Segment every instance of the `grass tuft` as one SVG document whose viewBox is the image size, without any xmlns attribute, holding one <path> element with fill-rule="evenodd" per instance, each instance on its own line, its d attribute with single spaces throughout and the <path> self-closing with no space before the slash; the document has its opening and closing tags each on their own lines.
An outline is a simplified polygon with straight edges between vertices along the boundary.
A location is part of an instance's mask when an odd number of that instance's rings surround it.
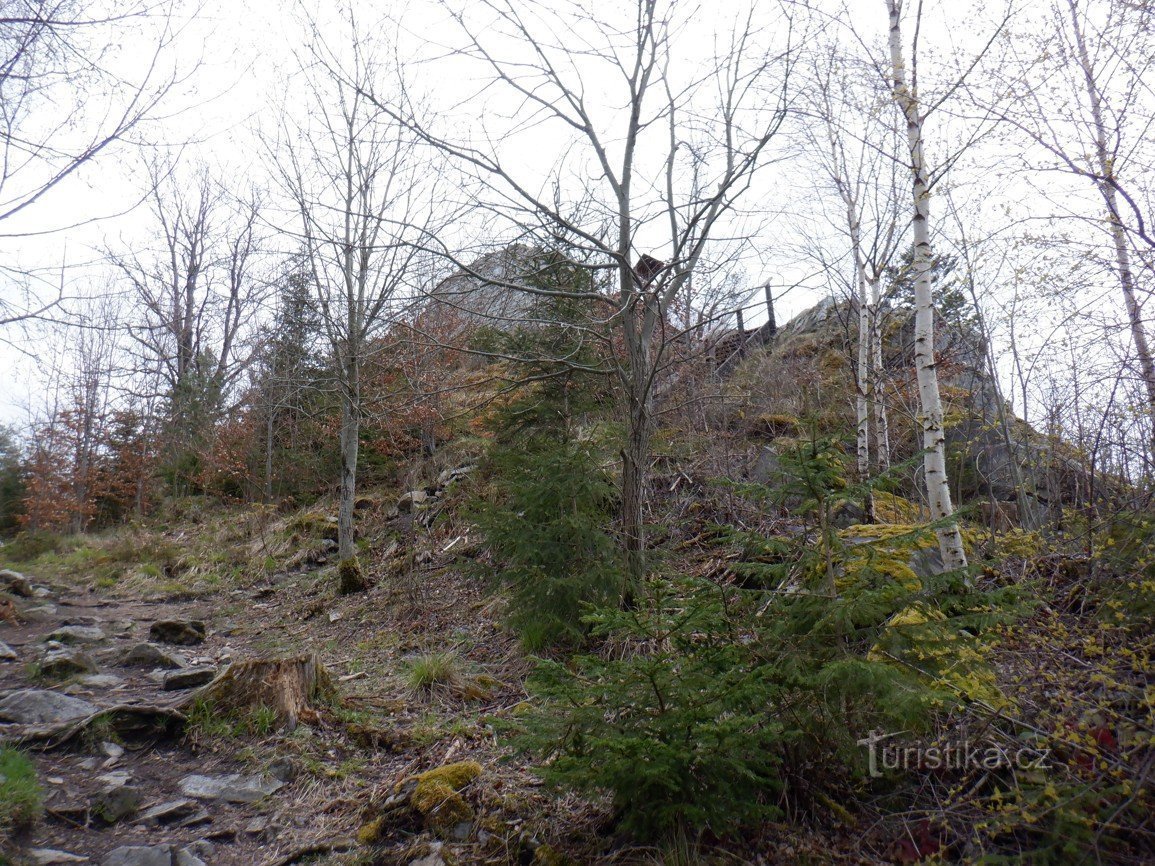
<svg viewBox="0 0 1155 866">
<path fill-rule="evenodd" d="M 6 746 L 0 750 L 0 829 L 13 830 L 26 827 L 34 822 L 41 816 L 43 809 L 43 792 L 38 781 L 35 766 L 23 752 Z"/>
<path fill-rule="evenodd" d="M 449 652 L 432 653 L 419 656 L 410 661 L 406 681 L 409 690 L 415 694 L 430 694 L 436 691 L 447 691 L 458 692 L 462 686 L 462 677 L 456 653 Z"/>
</svg>

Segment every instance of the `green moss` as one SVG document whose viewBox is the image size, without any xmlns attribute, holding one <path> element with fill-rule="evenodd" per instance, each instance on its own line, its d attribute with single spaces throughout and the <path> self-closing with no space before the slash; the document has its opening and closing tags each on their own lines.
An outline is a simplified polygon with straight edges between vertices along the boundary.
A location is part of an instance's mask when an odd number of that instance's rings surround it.
<svg viewBox="0 0 1155 866">
<path fill-rule="evenodd" d="M 365 591 L 368 587 L 368 582 L 363 572 L 358 558 L 354 556 L 341 561 L 338 567 L 339 588 L 338 590 L 341 595 L 347 595 Z"/>
<path fill-rule="evenodd" d="M 361 826 L 357 833 L 358 842 L 364 845 L 368 845 L 373 844 L 380 840 L 386 823 L 384 817 L 378 817 Z"/>
</svg>

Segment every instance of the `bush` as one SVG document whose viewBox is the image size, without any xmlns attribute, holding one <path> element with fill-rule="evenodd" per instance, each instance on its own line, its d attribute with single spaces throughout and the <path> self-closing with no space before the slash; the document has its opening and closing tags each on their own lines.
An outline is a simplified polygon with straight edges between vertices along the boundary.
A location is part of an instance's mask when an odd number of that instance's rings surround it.
<svg viewBox="0 0 1155 866">
<path fill-rule="evenodd" d="M 45 531 L 39 532 L 31 532 L 26 531 L 18 533 L 15 538 L 0 547 L 0 560 L 15 563 L 29 562 L 44 554 L 59 552 L 65 545 L 65 538 L 59 534 Z"/>
</svg>

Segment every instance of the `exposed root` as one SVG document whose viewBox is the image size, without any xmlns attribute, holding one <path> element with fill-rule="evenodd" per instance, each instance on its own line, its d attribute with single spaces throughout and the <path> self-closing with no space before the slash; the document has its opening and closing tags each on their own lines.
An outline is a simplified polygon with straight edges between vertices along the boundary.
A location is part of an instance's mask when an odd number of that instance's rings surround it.
<svg viewBox="0 0 1155 866">
<path fill-rule="evenodd" d="M 60 723 L 22 727 L 14 738 L 15 742 L 47 749 L 59 747 L 91 731 L 98 732 L 101 738 L 106 738 L 113 733 L 125 739 L 136 738 L 164 733 L 172 728 L 183 726 L 187 719 L 180 709 L 169 706 L 133 704 L 109 707 L 82 718 Z"/>
</svg>

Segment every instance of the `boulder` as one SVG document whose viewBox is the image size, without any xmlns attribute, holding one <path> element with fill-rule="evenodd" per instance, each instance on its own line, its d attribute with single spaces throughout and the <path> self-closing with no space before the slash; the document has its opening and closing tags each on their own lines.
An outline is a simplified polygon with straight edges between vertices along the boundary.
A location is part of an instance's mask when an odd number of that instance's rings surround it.
<svg viewBox="0 0 1155 866">
<path fill-rule="evenodd" d="M 48 635 L 45 640 L 69 644 L 95 643 L 104 640 L 106 636 L 98 626 L 67 625 L 59 628 Z"/>
<path fill-rule="evenodd" d="M 188 667 L 188 661 L 180 655 L 150 643 L 141 642 L 132 647 L 119 659 L 122 665 L 132 667 L 143 667 L 173 669 Z"/>
<path fill-rule="evenodd" d="M 0 572 L 0 588 L 18 596 L 27 597 L 33 597 L 34 593 L 34 589 L 31 583 L 24 575 L 9 569 L 2 569 Z"/>
<path fill-rule="evenodd" d="M 143 800 L 143 793 L 140 788 L 132 784 L 128 772 L 109 773 L 97 778 L 101 786 L 91 800 L 90 812 L 108 824 L 113 824 L 138 811 Z"/>
<path fill-rule="evenodd" d="M 39 673 L 44 677 L 58 680 L 81 674 L 93 674 L 97 672 L 97 666 L 86 654 L 76 649 L 61 646 L 49 650 L 39 663 Z"/>
<path fill-rule="evenodd" d="M 399 499 L 396 506 L 399 513 L 409 513 L 426 503 L 430 498 L 429 494 L 424 490 L 419 489 L 406 492 Z"/>
<path fill-rule="evenodd" d="M 174 866 L 174 854 L 172 845 L 159 845 L 157 846 L 121 846 L 109 852 L 101 862 L 101 866 Z"/>
<path fill-rule="evenodd" d="M 41 689 L 23 689 L 12 693 L 0 700 L 0 721 L 4 721 L 30 725 L 59 723 L 82 718 L 97 712 L 98 707 L 86 701 L 64 695 L 54 691 Z"/>
<path fill-rule="evenodd" d="M 149 636 L 151 640 L 164 643 L 186 646 L 201 644 L 206 638 L 206 627 L 204 621 L 194 620 L 177 620 L 173 619 L 154 622 L 150 628 Z"/>
<path fill-rule="evenodd" d="M 0 641 L 0 661 L 13 661 L 18 660 L 18 654 L 11 647 Z"/>
<path fill-rule="evenodd" d="M 234 803 L 253 803 L 265 798 L 283 787 L 284 783 L 272 778 L 257 776 L 243 776 L 238 773 L 220 776 L 191 775 L 180 780 L 179 788 L 184 795 L 201 799 L 216 799 Z"/>
<path fill-rule="evenodd" d="M 177 690 L 193 688 L 207 684 L 216 676 L 216 668 L 205 666 L 201 667 L 191 667 L 170 672 L 163 677 L 162 686 L 164 690 Z"/>
</svg>

